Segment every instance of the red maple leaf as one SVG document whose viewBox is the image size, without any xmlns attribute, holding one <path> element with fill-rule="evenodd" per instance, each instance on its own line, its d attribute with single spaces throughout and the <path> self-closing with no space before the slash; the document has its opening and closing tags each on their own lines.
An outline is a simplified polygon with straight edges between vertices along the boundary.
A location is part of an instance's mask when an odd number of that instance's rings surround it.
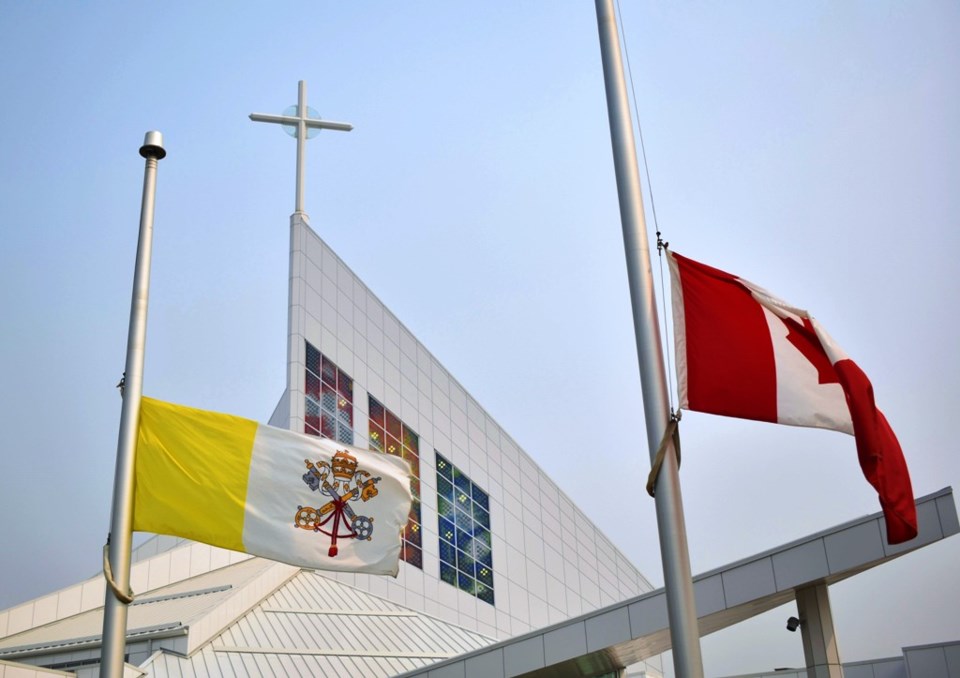
<svg viewBox="0 0 960 678">
<path fill-rule="evenodd" d="M 788 330 L 787 340 L 796 347 L 799 352 L 818 370 L 818 384 L 839 383 L 839 379 L 827 355 L 822 347 L 810 320 L 804 317 L 802 325 L 792 318 L 780 318 Z"/>
</svg>

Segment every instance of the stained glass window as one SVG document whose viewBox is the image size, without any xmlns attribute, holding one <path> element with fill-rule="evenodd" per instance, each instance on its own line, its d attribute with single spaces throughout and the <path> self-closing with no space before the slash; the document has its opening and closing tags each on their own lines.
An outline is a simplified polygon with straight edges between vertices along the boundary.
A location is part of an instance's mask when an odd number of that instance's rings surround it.
<svg viewBox="0 0 960 678">
<path fill-rule="evenodd" d="M 441 579 L 494 606 L 492 551 L 489 511 L 489 496 L 467 476 L 450 462 L 435 451 L 436 460 L 440 573 Z"/>
<path fill-rule="evenodd" d="M 422 551 L 419 452 L 419 436 L 408 427 L 393 413 L 373 397 L 369 395 L 369 436 L 371 449 L 401 457 L 409 463 L 412 471 L 411 488 L 413 500 L 408 521 L 403 531 L 402 558 L 407 562 L 422 569 Z"/>
<path fill-rule="evenodd" d="M 305 392 L 305 433 L 332 439 L 347 444 L 353 444 L 353 380 L 308 342 L 305 342 L 306 348 Z"/>
</svg>

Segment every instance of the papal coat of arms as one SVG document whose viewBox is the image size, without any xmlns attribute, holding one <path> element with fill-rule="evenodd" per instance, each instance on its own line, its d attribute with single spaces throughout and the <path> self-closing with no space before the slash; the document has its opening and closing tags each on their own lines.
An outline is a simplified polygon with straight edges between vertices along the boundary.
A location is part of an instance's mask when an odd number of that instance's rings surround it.
<svg viewBox="0 0 960 678">
<path fill-rule="evenodd" d="M 311 530 L 330 537 L 329 557 L 334 557 L 338 554 L 337 539 L 372 540 L 373 518 L 356 514 L 348 503 L 359 500 L 365 503 L 379 494 L 376 485 L 381 479 L 358 467 L 357 458 L 342 449 L 335 453 L 331 462 L 305 460 L 307 471 L 301 478 L 314 491 L 319 491 L 331 499 L 318 508 L 307 506 L 298 506 L 294 523 L 296 528 Z"/>
</svg>

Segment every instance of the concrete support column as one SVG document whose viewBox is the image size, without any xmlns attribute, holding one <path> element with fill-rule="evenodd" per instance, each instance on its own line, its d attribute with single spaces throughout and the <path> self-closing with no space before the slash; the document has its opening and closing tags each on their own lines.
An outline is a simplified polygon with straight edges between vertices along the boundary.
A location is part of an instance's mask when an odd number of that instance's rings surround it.
<svg viewBox="0 0 960 678">
<path fill-rule="evenodd" d="M 843 678 L 843 670 L 840 662 L 829 600 L 827 585 L 822 583 L 795 591 L 798 609 L 808 678 Z"/>
</svg>

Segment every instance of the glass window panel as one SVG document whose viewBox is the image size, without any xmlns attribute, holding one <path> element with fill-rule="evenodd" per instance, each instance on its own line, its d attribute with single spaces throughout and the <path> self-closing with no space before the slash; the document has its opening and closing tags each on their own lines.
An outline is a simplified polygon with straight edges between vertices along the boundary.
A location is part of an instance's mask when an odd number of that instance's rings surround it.
<svg viewBox="0 0 960 678">
<path fill-rule="evenodd" d="M 369 409 L 369 414 L 371 422 L 375 422 L 382 427 L 385 421 L 385 411 L 383 405 L 370 395 L 368 399 Z"/>
<path fill-rule="evenodd" d="M 454 492 L 452 483 L 438 474 L 437 483 L 438 494 L 445 499 L 452 501 L 454 496 L 453 492 Z"/>
<path fill-rule="evenodd" d="M 405 548 L 405 561 L 421 570 L 423 568 L 422 559 L 422 551 L 420 547 L 407 544 Z"/>
<path fill-rule="evenodd" d="M 420 548 L 405 541 L 403 543 L 401 558 L 408 563 L 422 570 L 422 557 Z"/>
<path fill-rule="evenodd" d="M 353 432 L 352 428 L 341 423 L 337 426 L 337 440 L 342 443 L 352 445 L 354 441 Z"/>
<path fill-rule="evenodd" d="M 405 455 L 404 459 L 406 459 L 410 465 L 412 475 L 418 479 L 420 476 L 420 467 L 419 458 L 415 456 L 406 457 Z"/>
<path fill-rule="evenodd" d="M 353 399 L 353 380 L 341 371 L 338 372 L 337 388 L 338 394 L 343 398 L 352 403 Z"/>
<path fill-rule="evenodd" d="M 338 421 L 344 426 L 352 430 L 353 422 L 353 411 L 352 406 L 346 401 L 342 399 L 338 402 L 337 417 Z"/>
<path fill-rule="evenodd" d="M 306 368 L 318 376 L 321 372 L 321 357 L 319 351 L 313 346 L 309 342 L 305 342 L 306 352 Z"/>
<path fill-rule="evenodd" d="M 492 588 L 478 584 L 476 594 L 478 598 L 490 604 L 491 605 L 495 605 L 494 598 L 494 592 Z"/>
<path fill-rule="evenodd" d="M 322 386 L 321 405 L 324 410 L 332 414 L 336 412 L 336 404 L 337 400 L 335 391 L 332 387 L 324 383 Z"/>
<path fill-rule="evenodd" d="M 478 582 L 492 588 L 493 584 L 493 573 L 491 568 L 478 563 L 476 575 Z"/>
<path fill-rule="evenodd" d="M 452 482 L 452 466 L 449 461 L 444 458 L 440 454 L 435 452 L 436 462 L 436 466 L 438 474 L 438 479 L 440 476 Z"/>
<path fill-rule="evenodd" d="M 422 538 L 420 526 L 419 524 L 408 523 L 407 529 L 406 531 L 408 536 L 406 538 L 408 542 L 419 547 L 422 546 Z"/>
<path fill-rule="evenodd" d="M 477 528 L 474 531 L 474 539 L 481 544 L 487 549 L 492 549 L 492 541 L 490 532 L 487 529 Z"/>
<path fill-rule="evenodd" d="M 312 423 L 309 417 L 308 417 L 305 423 L 305 433 L 309 435 L 320 436 L 319 426 L 319 422 L 317 418 L 315 418 L 315 426 L 313 421 Z"/>
<path fill-rule="evenodd" d="M 404 529 L 404 539 L 417 546 L 422 546 L 421 525 L 421 506 L 419 501 L 414 498 L 409 515 L 408 522 Z"/>
<path fill-rule="evenodd" d="M 487 493 L 480 489 L 476 484 L 472 484 L 472 497 L 475 502 L 482 507 L 485 511 L 489 511 L 489 499 Z"/>
<path fill-rule="evenodd" d="M 410 448 L 414 455 L 419 455 L 418 435 L 405 425 L 403 427 L 403 442 L 404 446 Z"/>
<path fill-rule="evenodd" d="M 393 413 L 388 410 L 385 410 L 386 416 L 386 428 L 389 434 L 399 441 L 402 436 L 402 425 L 400 421 Z M 399 450 L 399 443 L 398 448 Z"/>
<path fill-rule="evenodd" d="M 458 527 L 468 532 L 472 532 L 474 526 L 472 517 L 468 512 L 463 509 L 462 505 L 457 504 L 455 520 Z"/>
<path fill-rule="evenodd" d="M 305 388 L 306 430 L 334 440 L 348 444 L 353 444 L 354 437 L 353 428 L 353 411 L 351 402 L 337 395 L 336 385 L 339 371 L 336 365 L 307 342 L 306 347 L 307 369 L 305 375 Z M 347 375 L 339 374 L 340 378 L 352 383 Z"/>
<path fill-rule="evenodd" d="M 446 563 L 441 561 L 440 566 L 440 576 L 443 581 L 455 586 L 457 581 L 457 572 L 455 566 Z"/>
<path fill-rule="evenodd" d="M 453 573 L 448 569 L 451 555 L 455 552 L 457 587 L 493 605 L 493 576 L 491 538 L 489 527 L 489 498 L 486 492 L 474 485 L 466 475 L 435 450 L 437 487 L 439 543 L 441 552 L 441 577 L 448 581 Z"/>
<path fill-rule="evenodd" d="M 320 379 L 315 375 L 308 371 L 307 370 L 306 375 L 305 391 L 307 396 L 318 400 L 320 396 Z"/>
<path fill-rule="evenodd" d="M 439 522 L 439 532 L 441 539 L 449 542 L 453 542 L 455 538 L 455 527 L 453 522 L 441 516 L 438 520 Z M 442 548 L 442 541 L 441 546 Z"/>
<path fill-rule="evenodd" d="M 381 427 L 371 421 L 369 429 L 371 434 L 369 434 L 371 447 L 383 453 L 384 449 L 384 433 Z"/>
<path fill-rule="evenodd" d="M 311 399 L 307 398 L 305 401 L 305 422 L 306 426 L 310 427 L 316 435 L 319 435 L 320 427 L 320 409 L 319 404 Z"/>
<path fill-rule="evenodd" d="M 419 459 L 415 455 L 411 454 L 408 448 L 403 447 L 400 456 L 409 464 L 412 476 L 419 477 Z"/>
<path fill-rule="evenodd" d="M 471 492 L 471 484 L 468 477 L 458 469 L 455 466 L 453 470 L 454 481 L 454 485 L 465 494 L 469 499 Z"/>
<path fill-rule="evenodd" d="M 438 511 L 439 515 L 448 519 L 452 522 L 455 519 L 454 514 L 455 510 L 452 502 L 439 495 L 438 497 Z"/>
<path fill-rule="evenodd" d="M 403 446 L 401 439 L 405 430 L 408 431 L 408 438 L 413 441 L 417 441 L 416 434 L 408 430 L 395 415 L 372 396 L 368 396 L 370 413 L 369 426 L 370 445 L 382 452 L 400 457 L 406 460 L 409 464 L 412 478 L 410 488 L 415 500 L 419 500 L 421 491 L 419 479 L 420 475 L 419 459 L 410 448 Z M 385 428 L 380 425 L 381 421 L 385 424 Z M 419 502 L 416 506 L 419 512 Z M 419 524 L 419 518 L 415 521 Z"/>
<path fill-rule="evenodd" d="M 456 550 L 453 545 L 441 539 L 439 546 L 439 553 L 441 562 L 450 564 L 452 566 L 456 567 Z"/>
<path fill-rule="evenodd" d="M 336 380 L 337 370 L 336 365 L 325 356 L 322 356 L 322 371 L 321 376 L 324 383 L 329 385 L 335 389 L 336 385 Z"/>
<path fill-rule="evenodd" d="M 488 513 L 481 508 L 478 504 L 473 504 L 473 518 L 477 523 L 479 525 L 487 529 L 490 529 L 490 522 Z"/>
<path fill-rule="evenodd" d="M 468 593 L 474 594 L 475 590 L 475 580 L 471 577 L 458 569 L 458 587 Z"/>
<path fill-rule="evenodd" d="M 471 545 L 470 553 L 479 564 L 483 564 L 485 560 L 489 560 L 490 549 L 488 549 L 485 545 L 474 538 Z"/>
<path fill-rule="evenodd" d="M 322 436 L 331 439 L 336 440 L 336 422 L 333 416 L 324 410 L 321 416 L 321 432 Z"/>
<path fill-rule="evenodd" d="M 470 554 L 462 550 L 458 549 L 457 552 L 457 566 L 459 570 L 473 577 L 475 573 L 475 566 L 476 562 L 474 557 Z"/>
</svg>

